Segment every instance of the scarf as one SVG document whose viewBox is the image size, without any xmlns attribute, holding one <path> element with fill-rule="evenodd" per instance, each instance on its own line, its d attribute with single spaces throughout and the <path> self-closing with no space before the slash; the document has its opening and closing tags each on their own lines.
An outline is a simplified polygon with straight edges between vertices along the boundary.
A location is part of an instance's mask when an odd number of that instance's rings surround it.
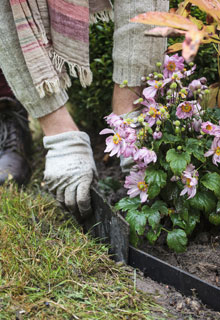
<svg viewBox="0 0 220 320">
<path fill-rule="evenodd" d="M 18 37 L 24 58 L 34 84 L 41 98 L 48 94 L 58 93 L 62 89 L 66 89 L 71 86 L 71 81 L 69 76 L 78 77 L 82 86 L 85 87 L 91 84 L 92 80 L 92 74 L 89 63 L 89 24 L 97 22 L 98 20 L 107 21 L 112 18 L 112 6 L 110 0 L 10 0 L 11 7 L 17 31 Z"/>
</svg>

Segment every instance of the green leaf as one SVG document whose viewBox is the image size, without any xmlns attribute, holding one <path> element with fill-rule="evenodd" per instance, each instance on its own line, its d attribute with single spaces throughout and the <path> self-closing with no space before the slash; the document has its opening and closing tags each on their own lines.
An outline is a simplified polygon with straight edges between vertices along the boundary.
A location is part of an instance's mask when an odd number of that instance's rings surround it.
<svg viewBox="0 0 220 320">
<path fill-rule="evenodd" d="M 186 225 L 186 223 L 181 217 L 178 213 L 174 213 L 170 215 L 170 218 L 173 224 L 173 226 L 178 226 L 184 229 L 185 229 Z"/>
<path fill-rule="evenodd" d="M 151 226 L 154 231 L 158 226 L 160 222 L 161 217 L 159 212 L 157 211 L 153 212 L 148 218 L 148 222 L 150 226 Z"/>
<path fill-rule="evenodd" d="M 167 236 L 167 243 L 169 247 L 169 248 L 177 252 L 178 253 L 184 252 L 186 250 L 187 240 L 187 236 L 185 232 L 181 229 L 174 229 L 174 230 L 169 232 Z"/>
<path fill-rule="evenodd" d="M 206 211 L 204 212 L 209 213 L 215 210 L 216 204 L 216 198 L 212 192 L 208 191 L 206 192 L 198 191 L 194 197 L 188 200 L 187 199 L 187 203 L 189 201 L 190 206 L 201 211 Z"/>
<path fill-rule="evenodd" d="M 181 140 L 182 139 L 178 136 L 173 135 L 168 133 L 164 133 L 162 139 L 165 144 L 172 143 L 180 142 Z"/>
<path fill-rule="evenodd" d="M 216 211 L 216 213 L 220 213 L 220 199 L 217 204 Z"/>
<path fill-rule="evenodd" d="M 150 184 L 148 187 L 148 191 L 147 191 L 149 199 L 154 199 L 158 194 L 159 196 L 160 190 L 161 190 L 159 186 L 155 184 Z"/>
<path fill-rule="evenodd" d="M 186 152 L 182 152 L 180 153 L 175 150 L 176 149 L 171 149 L 167 152 L 166 157 L 166 159 L 170 164 L 171 169 L 175 175 L 179 175 L 185 170 L 187 165 L 190 161 L 191 159 L 190 154 Z"/>
<path fill-rule="evenodd" d="M 195 228 L 197 223 L 200 222 L 200 213 L 201 212 L 197 211 L 192 212 L 194 213 L 190 212 L 187 223 L 184 229 L 185 230 L 187 235 L 190 235 L 193 231 Z"/>
<path fill-rule="evenodd" d="M 136 210 L 141 205 L 141 201 L 139 197 L 132 198 L 128 197 L 124 198 L 122 198 L 115 206 L 116 210 L 123 210 L 121 211 L 125 212 L 129 210 Z"/>
<path fill-rule="evenodd" d="M 201 182 L 206 188 L 214 192 L 217 197 L 220 197 L 220 175 L 218 173 L 214 172 L 212 173 L 208 173 L 202 177 Z"/>
<path fill-rule="evenodd" d="M 158 228 L 154 230 L 150 230 L 147 234 L 147 238 L 150 243 L 151 244 L 153 245 L 160 235 L 161 231 L 161 226 L 158 226 Z"/>
<path fill-rule="evenodd" d="M 200 149 L 202 148 L 202 142 L 199 140 L 191 138 L 188 138 L 186 142 L 186 148 L 185 148 L 188 153 L 192 153 L 195 158 L 202 162 L 205 162 L 206 160 L 206 158 L 204 156 L 204 150 Z"/>
<path fill-rule="evenodd" d="M 167 174 L 162 170 L 157 170 L 153 168 L 148 168 L 146 171 L 146 176 L 145 180 L 148 185 L 148 193 L 149 199 L 154 199 L 160 192 L 161 188 L 163 188 L 166 184 Z"/>
<path fill-rule="evenodd" d="M 215 212 L 213 212 L 209 215 L 209 219 L 210 223 L 214 224 L 215 226 L 219 226 L 220 224 L 220 214 Z"/>
<path fill-rule="evenodd" d="M 159 188 L 161 188 L 165 187 L 166 183 L 167 175 L 163 170 L 157 170 L 153 168 L 148 168 L 150 169 L 146 169 L 146 179 L 145 179 L 148 185 L 152 184 L 156 184 Z"/>
<path fill-rule="evenodd" d="M 168 211 L 167 204 L 164 202 L 160 200 L 156 200 L 158 201 L 155 201 L 151 208 L 159 211 L 161 214 L 168 215 Z"/>
<path fill-rule="evenodd" d="M 147 220 L 147 216 L 144 213 L 137 210 L 129 210 L 127 215 L 126 216 L 126 221 L 129 223 L 130 227 L 130 237 L 131 243 L 135 246 L 136 246 L 138 242 L 138 238 L 137 235 L 142 235 L 144 234 Z"/>
</svg>

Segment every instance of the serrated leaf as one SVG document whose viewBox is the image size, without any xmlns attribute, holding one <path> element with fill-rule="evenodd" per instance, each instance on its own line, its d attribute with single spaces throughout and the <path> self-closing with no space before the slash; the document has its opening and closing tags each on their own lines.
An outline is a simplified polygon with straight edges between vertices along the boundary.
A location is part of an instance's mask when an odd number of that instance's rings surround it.
<svg viewBox="0 0 220 320">
<path fill-rule="evenodd" d="M 218 173 L 214 172 L 212 173 L 208 173 L 202 177 L 201 182 L 206 188 L 214 192 L 217 197 L 220 197 L 220 175 Z"/>
<path fill-rule="evenodd" d="M 152 230 L 148 231 L 147 236 L 147 238 L 150 243 L 151 244 L 153 245 L 160 235 L 161 231 L 161 226 L 157 226 L 159 227 L 155 230 Z"/>
<path fill-rule="evenodd" d="M 211 211 L 215 210 L 216 204 L 216 199 L 213 193 L 209 191 L 206 192 L 198 191 L 194 197 L 186 201 L 189 201 L 191 207 L 197 209 L 201 211 L 205 211 L 206 213 L 213 212 Z"/>
<path fill-rule="evenodd" d="M 163 135 L 162 139 L 165 144 L 169 143 L 173 143 L 181 141 L 181 138 L 178 136 L 173 135 L 165 132 Z"/>
<path fill-rule="evenodd" d="M 181 229 L 174 229 L 174 230 L 169 232 L 167 236 L 167 243 L 170 249 L 171 249 L 178 253 L 184 252 L 186 250 L 187 240 L 187 236 L 185 232 Z"/>
<path fill-rule="evenodd" d="M 148 187 L 148 192 L 147 190 L 148 196 L 148 197 L 150 200 L 155 198 L 155 197 L 159 195 L 161 190 L 160 187 L 155 184 L 150 184 Z"/>
<path fill-rule="evenodd" d="M 153 205 L 150 207 L 154 210 L 158 210 L 161 214 L 167 215 L 168 214 L 168 210 L 167 205 L 166 203 L 160 200 L 156 200 L 158 201 L 155 201 Z"/>
<path fill-rule="evenodd" d="M 171 169 L 175 175 L 180 175 L 185 170 L 187 165 L 191 160 L 190 154 L 186 152 L 182 152 L 180 153 L 175 150 L 175 149 L 171 149 L 167 152 L 166 157 L 167 162 L 170 162 L 170 165 Z"/>
<path fill-rule="evenodd" d="M 195 211 L 194 213 L 190 212 L 187 223 L 184 229 L 187 235 L 190 235 L 193 231 L 195 229 L 196 225 L 200 220 L 200 213 Z"/>
<path fill-rule="evenodd" d="M 146 170 L 146 176 L 145 181 L 146 179 L 147 184 L 156 184 L 159 188 L 163 188 L 166 184 L 167 174 L 163 170 L 159 170 L 151 168 L 147 169 Z"/>
<path fill-rule="evenodd" d="M 185 229 L 186 224 L 185 220 L 184 222 L 183 220 L 178 213 L 174 213 L 170 215 L 170 218 L 173 224 L 173 226 L 177 226 L 182 228 Z"/>
<path fill-rule="evenodd" d="M 132 228 L 136 231 L 138 235 L 143 235 L 143 234 L 145 230 L 147 219 L 146 215 L 144 213 L 137 210 L 129 210 L 126 216 L 126 220 Z"/>
<path fill-rule="evenodd" d="M 159 225 L 161 217 L 159 212 L 157 211 L 153 212 L 148 218 L 148 222 L 150 226 L 151 226 L 153 230 Z"/>
<path fill-rule="evenodd" d="M 127 197 L 126 198 L 122 198 L 115 206 L 116 210 L 123 210 L 121 211 L 125 212 L 129 210 L 134 210 L 138 209 L 138 208 L 141 204 L 140 198 L 138 197 L 133 198 Z"/>
</svg>

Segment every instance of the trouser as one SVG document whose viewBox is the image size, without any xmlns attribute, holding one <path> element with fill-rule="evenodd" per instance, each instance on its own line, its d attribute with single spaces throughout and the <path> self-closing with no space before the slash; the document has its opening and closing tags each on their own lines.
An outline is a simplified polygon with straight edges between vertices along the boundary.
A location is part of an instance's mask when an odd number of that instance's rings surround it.
<svg viewBox="0 0 220 320">
<path fill-rule="evenodd" d="M 1 69 L 0 70 L 0 98 L 1 98 L 7 97 L 14 98 L 14 95 L 7 82 Z"/>
<path fill-rule="evenodd" d="M 113 56 L 114 64 L 113 80 L 118 83 L 128 80 L 129 86 L 136 86 L 140 85 L 140 79 L 154 68 L 155 62 L 160 61 L 165 48 L 166 42 L 162 39 L 153 39 L 145 37 L 143 33 L 147 28 L 145 25 L 130 23 L 129 20 L 138 13 L 143 13 L 147 11 L 151 11 L 160 10 L 164 11 L 168 9 L 169 0 L 114 0 L 115 10 L 115 21 L 114 44 Z M 0 66 L 12 90 L 16 97 L 25 107 L 32 117 L 39 118 L 56 110 L 66 103 L 68 99 L 67 93 L 63 90 L 58 94 L 51 95 L 41 99 L 38 94 L 34 86 L 22 54 L 9 2 L 9 0 L 1 0 L 0 21 Z"/>
</svg>

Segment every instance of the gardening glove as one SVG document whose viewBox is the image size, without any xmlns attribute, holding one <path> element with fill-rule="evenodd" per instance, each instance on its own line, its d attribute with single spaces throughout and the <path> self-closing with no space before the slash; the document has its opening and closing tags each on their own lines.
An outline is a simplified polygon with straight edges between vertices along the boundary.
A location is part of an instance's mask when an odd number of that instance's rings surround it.
<svg viewBox="0 0 220 320">
<path fill-rule="evenodd" d="M 90 187 L 94 177 L 97 176 L 97 172 L 90 143 L 90 138 L 86 133 L 77 131 L 72 131 L 50 136 L 43 137 L 44 148 L 48 150 L 46 157 L 46 161 L 44 175 L 44 179 L 48 187 L 49 191 L 53 193 L 58 201 L 65 205 L 69 211 L 71 211 L 80 222 L 87 217 L 91 212 L 91 206 Z"/>
<path fill-rule="evenodd" d="M 120 158 L 120 166 L 123 173 L 129 173 L 131 169 L 131 168 L 134 164 L 133 158 L 131 157 L 125 158 L 125 157 L 121 155 Z M 133 119 L 134 121 L 135 130 L 136 128 L 138 129 L 141 125 L 136 120 L 138 116 L 142 113 L 142 110 L 137 110 L 139 111 L 134 111 L 128 114 L 124 114 L 120 116 L 125 120 L 127 119 L 125 118 Z"/>
</svg>

